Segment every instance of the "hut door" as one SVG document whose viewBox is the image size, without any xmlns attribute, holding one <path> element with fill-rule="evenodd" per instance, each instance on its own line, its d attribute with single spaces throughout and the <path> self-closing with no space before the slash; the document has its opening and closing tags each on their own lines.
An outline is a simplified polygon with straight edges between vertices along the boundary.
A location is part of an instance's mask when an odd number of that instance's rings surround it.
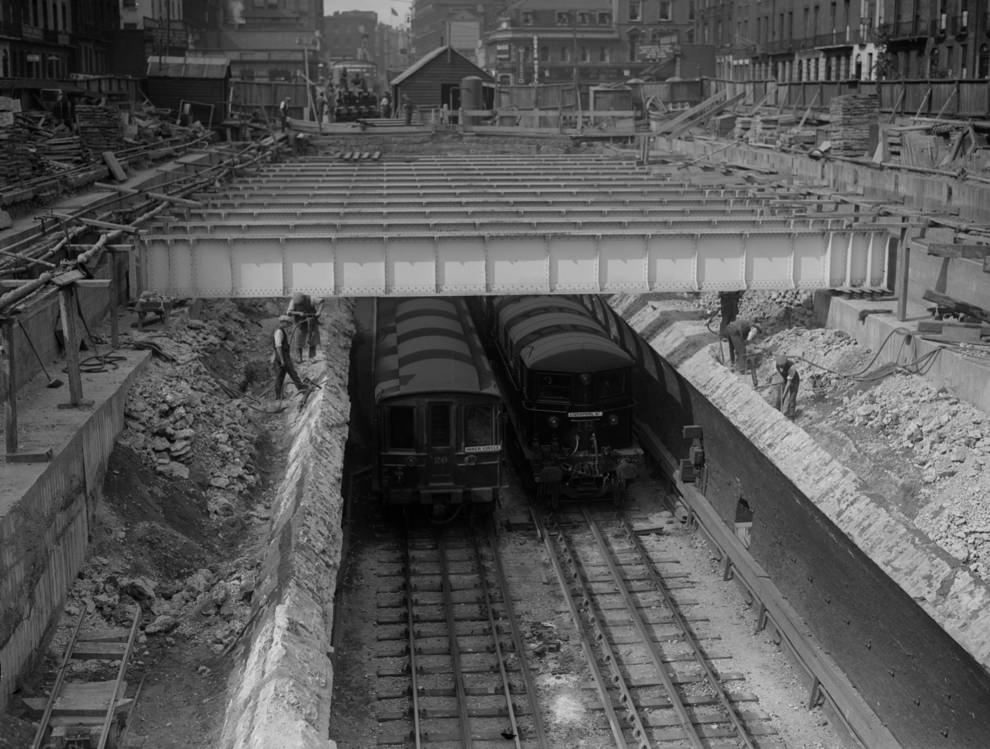
<svg viewBox="0 0 990 749">
<path fill-rule="evenodd" d="M 441 98 L 442 102 L 447 104 L 451 113 L 451 122 L 456 124 L 457 112 L 461 105 L 460 87 L 459 84 L 441 84 Z"/>
<path fill-rule="evenodd" d="M 428 407 L 428 443 L 427 448 L 428 472 L 427 483 L 432 484 L 452 482 L 453 446 L 452 404 L 448 403 L 431 403 Z"/>
</svg>

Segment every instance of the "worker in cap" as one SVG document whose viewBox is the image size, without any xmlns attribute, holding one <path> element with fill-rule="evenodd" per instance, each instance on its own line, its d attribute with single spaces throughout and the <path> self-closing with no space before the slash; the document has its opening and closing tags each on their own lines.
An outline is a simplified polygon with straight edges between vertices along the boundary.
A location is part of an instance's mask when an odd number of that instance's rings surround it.
<svg viewBox="0 0 990 749">
<path fill-rule="evenodd" d="M 743 372 L 748 371 L 748 363 L 746 349 L 747 343 L 753 341 L 762 332 L 758 325 L 740 317 L 724 327 L 721 335 L 729 341 L 730 367 L 735 369 L 738 361 L 738 371 Z"/>
<path fill-rule="evenodd" d="M 775 359 L 775 367 L 782 380 L 778 388 L 777 408 L 787 416 L 792 417 L 796 415 L 796 402 L 800 379 L 799 375 L 793 361 L 785 355 L 778 355 Z"/>
<path fill-rule="evenodd" d="M 292 349 L 295 362 L 300 364 L 303 360 L 302 351 L 304 343 L 308 346 L 309 360 L 315 360 L 320 342 L 319 319 L 322 309 L 322 303 L 318 308 L 314 303 L 312 298 L 307 294 L 296 292 L 292 296 L 286 312 L 294 323 L 294 330 L 292 336 Z"/>
<path fill-rule="evenodd" d="M 286 375 L 290 377 L 298 391 L 309 390 L 308 386 L 302 381 L 296 371 L 290 355 L 290 335 L 293 319 L 288 315 L 281 315 L 273 335 L 273 347 L 272 364 L 275 376 L 275 398 L 281 400 L 283 396 L 283 388 Z"/>
</svg>

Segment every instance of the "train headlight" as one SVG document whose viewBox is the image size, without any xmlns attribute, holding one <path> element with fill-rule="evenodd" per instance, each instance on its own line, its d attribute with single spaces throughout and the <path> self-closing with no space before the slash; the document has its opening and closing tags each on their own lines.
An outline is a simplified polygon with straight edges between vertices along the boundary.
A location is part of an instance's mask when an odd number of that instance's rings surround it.
<svg viewBox="0 0 990 749">
<path fill-rule="evenodd" d="M 477 456 L 473 454 L 465 456 L 465 463 L 468 465 L 475 465 L 477 462 Z"/>
<path fill-rule="evenodd" d="M 413 467 L 417 465 L 417 460 L 416 456 L 408 456 L 405 462 L 408 466 Z"/>
<path fill-rule="evenodd" d="M 616 426 L 619 422 L 619 418 L 618 414 L 613 413 L 608 416 L 608 421 L 611 426 Z"/>
<path fill-rule="evenodd" d="M 559 427 L 560 423 L 559 417 L 554 415 L 548 418 L 548 423 L 550 427 L 555 429 Z"/>
<path fill-rule="evenodd" d="M 587 386 L 591 384 L 592 379 L 591 375 L 587 373 L 580 374 L 580 381 L 582 385 Z"/>
</svg>

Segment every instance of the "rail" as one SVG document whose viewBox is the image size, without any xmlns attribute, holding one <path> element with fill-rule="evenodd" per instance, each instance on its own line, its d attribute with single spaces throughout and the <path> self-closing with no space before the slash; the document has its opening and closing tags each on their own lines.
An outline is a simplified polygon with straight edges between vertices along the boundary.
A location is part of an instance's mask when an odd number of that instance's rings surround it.
<svg viewBox="0 0 990 749">
<path fill-rule="evenodd" d="M 572 579 L 580 581 L 579 573 L 568 574 L 561 557 L 566 549 L 559 552 L 551 538 L 551 531 L 556 536 L 562 535 L 559 530 L 553 530 L 534 512 L 534 517 L 539 533 L 545 544 L 561 590 L 578 633 L 585 659 L 593 678 L 613 736 L 619 749 L 623 749 L 628 746 L 620 719 L 614 708 L 608 689 L 608 682 L 596 656 L 591 637 L 582 625 L 581 608 L 570 589 L 570 583 Z M 627 711 L 631 711 L 630 720 L 636 722 L 636 729 L 645 740 L 645 730 L 640 719 L 635 713 L 635 707 L 627 685 L 620 673 L 613 673 L 613 681 L 622 693 L 622 703 Z M 596 642 L 609 647 L 599 623 L 595 637 Z M 617 664 L 614 653 L 608 653 L 607 662 L 611 664 Z M 590 596 L 585 590 L 583 600 L 590 601 Z M 594 617 L 594 612 L 587 606 L 589 616 Z"/>
<path fill-rule="evenodd" d="M 806 703 L 809 709 L 824 700 L 831 706 L 850 734 L 865 747 L 890 747 L 899 746 L 887 727 L 881 723 L 875 713 L 826 654 L 819 652 L 802 630 L 799 618 L 775 588 L 769 576 L 751 556 L 738 538 L 729 530 L 701 492 L 681 480 L 677 460 L 649 428 L 639 424 L 640 438 L 650 446 L 650 451 L 659 461 L 689 513 L 689 521 L 699 529 L 721 557 L 723 578 L 727 580 L 735 578 L 748 592 L 757 606 L 758 632 L 772 622 L 781 640 L 811 680 Z"/>
<path fill-rule="evenodd" d="M 500 743 L 508 741 L 518 749 L 531 745 L 544 749 L 549 746 L 532 675 L 525 658 L 525 646 L 514 612 L 492 527 L 483 532 L 471 528 L 454 536 L 445 525 L 415 532 L 408 523 L 401 533 L 404 640 L 409 666 L 379 675 L 408 677 L 411 686 L 400 693 L 411 698 L 411 708 L 378 713 L 379 724 L 396 723 L 379 737 L 379 743 L 409 742 L 417 747 L 436 741 L 449 741 L 465 748 L 487 741 L 494 730 Z M 502 684 L 493 688 L 471 686 L 478 673 L 497 674 Z M 510 635 L 514 655 L 509 653 L 501 640 L 505 631 Z M 480 613 L 464 614 L 464 605 L 477 603 Z M 398 624 L 400 618 L 380 616 L 378 620 Z M 476 644 L 468 647 L 460 641 L 464 638 L 478 639 Z M 420 661 L 423 656 L 442 657 L 443 661 Z M 430 698 L 442 697 L 442 705 L 429 705 Z M 423 674 L 429 674 L 431 684 L 423 684 Z M 387 651 L 389 660 L 394 662 L 395 652 Z M 432 679 L 443 677 L 442 687 Z M 518 692 L 521 681 L 526 695 Z M 498 695 L 497 705 L 488 701 Z M 411 721 L 411 732 L 404 727 Z"/>
</svg>

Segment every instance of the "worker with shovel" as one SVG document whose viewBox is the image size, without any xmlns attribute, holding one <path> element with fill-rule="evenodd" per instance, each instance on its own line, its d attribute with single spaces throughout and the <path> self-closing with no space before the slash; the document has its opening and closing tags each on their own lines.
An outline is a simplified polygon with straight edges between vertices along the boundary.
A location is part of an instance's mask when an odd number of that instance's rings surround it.
<svg viewBox="0 0 990 749">
<path fill-rule="evenodd" d="M 273 335 L 273 345 L 272 364 L 275 375 L 274 393 L 277 400 L 282 400 L 284 383 L 287 374 L 290 378 L 299 392 L 308 392 L 311 388 L 302 381 L 297 373 L 290 354 L 290 347 L 289 330 L 293 321 L 289 315 L 281 315 Z"/>
<path fill-rule="evenodd" d="M 792 360 L 785 356 L 779 354 L 775 360 L 776 370 L 783 380 L 779 385 L 777 396 L 777 408 L 788 417 L 794 417 L 796 413 L 796 400 L 800 382 L 800 377 Z"/>
<path fill-rule="evenodd" d="M 292 339 L 292 346 L 293 358 L 296 363 L 301 363 L 303 359 L 302 353 L 304 342 L 307 346 L 310 361 L 316 358 L 320 342 L 319 319 L 322 309 L 322 304 L 317 308 L 310 295 L 298 292 L 293 295 L 286 312 L 293 320 L 295 324 Z"/>
</svg>

